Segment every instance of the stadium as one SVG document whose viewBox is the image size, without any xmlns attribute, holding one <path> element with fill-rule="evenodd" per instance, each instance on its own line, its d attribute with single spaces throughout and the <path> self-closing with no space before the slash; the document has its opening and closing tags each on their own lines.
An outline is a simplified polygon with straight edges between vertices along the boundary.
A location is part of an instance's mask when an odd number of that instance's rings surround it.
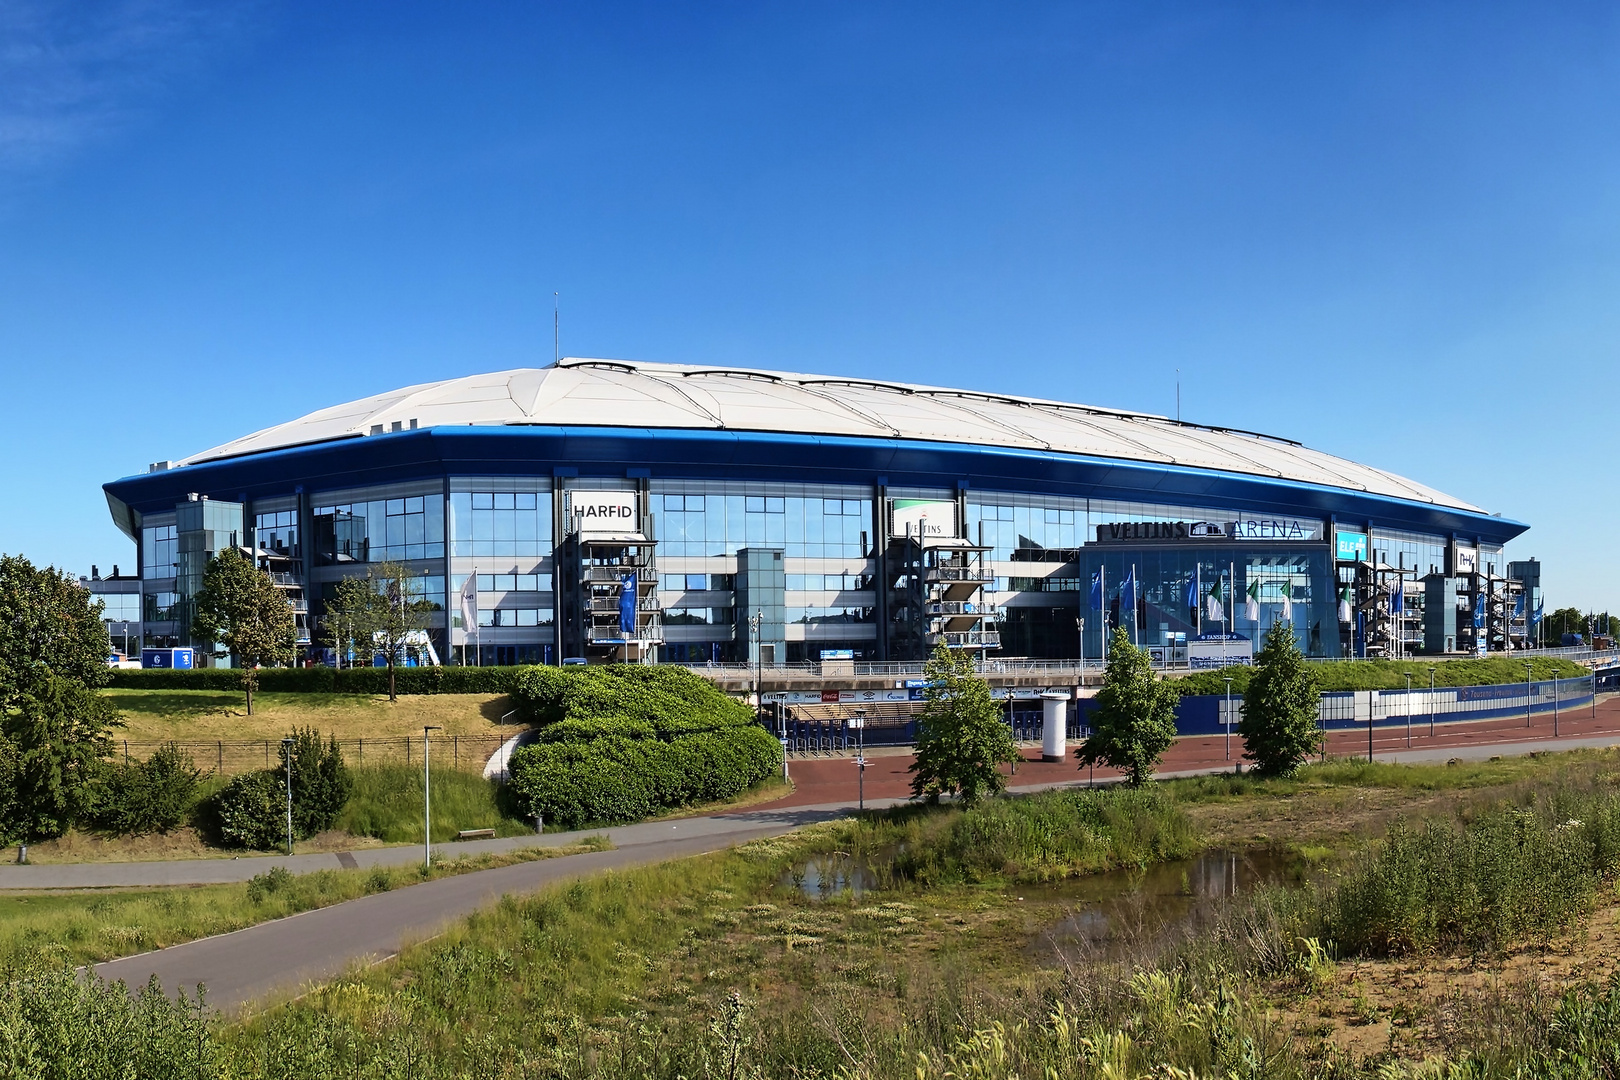
<svg viewBox="0 0 1620 1080">
<path fill-rule="evenodd" d="M 448 379 L 330 407 L 103 486 L 115 524 L 138 545 L 138 637 L 149 649 L 189 645 L 187 606 L 211 554 L 229 545 L 254 553 L 298 610 L 303 659 L 329 659 L 309 635 L 336 582 L 386 561 L 402 563 L 431 611 L 419 659 L 439 663 L 681 662 L 916 661 L 941 643 L 992 658 L 1097 659 L 1109 628 L 1122 627 L 1161 660 L 1196 665 L 1242 660 L 1275 622 L 1287 619 L 1310 656 L 1473 653 L 1522 647 L 1536 583 L 1524 564 L 1506 565 L 1502 545 L 1528 528 L 1414 481 L 1273 436 L 1067 402 L 837 376 L 570 358 L 551 366 Z"/>
</svg>

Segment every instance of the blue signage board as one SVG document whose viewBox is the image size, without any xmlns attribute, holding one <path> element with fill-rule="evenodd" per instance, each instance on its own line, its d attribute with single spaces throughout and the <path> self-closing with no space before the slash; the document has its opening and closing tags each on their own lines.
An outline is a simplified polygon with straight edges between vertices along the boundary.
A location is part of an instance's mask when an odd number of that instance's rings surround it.
<svg viewBox="0 0 1620 1080">
<path fill-rule="evenodd" d="M 1341 530 L 1335 530 L 1335 557 L 1337 561 L 1346 561 L 1365 562 L 1368 556 L 1368 536 L 1364 533 Z"/>
<path fill-rule="evenodd" d="M 820 659 L 824 661 L 831 660 L 852 660 L 855 652 L 851 649 L 824 649 L 820 651 Z"/>
<path fill-rule="evenodd" d="M 189 670 L 194 667 L 194 651 L 190 648 L 181 648 L 159 649 L 142 649 L 140 660 L 142 669 L 164 669 Z"/>
</svg>

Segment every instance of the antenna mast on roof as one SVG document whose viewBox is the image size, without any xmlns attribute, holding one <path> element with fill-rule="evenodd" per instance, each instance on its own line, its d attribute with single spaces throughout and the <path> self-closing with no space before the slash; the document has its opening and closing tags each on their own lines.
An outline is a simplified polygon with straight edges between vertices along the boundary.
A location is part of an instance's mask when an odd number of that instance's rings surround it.
<svg viewBox="0 0 1620 1080">
<path fill-rule="evenodd" d="M 554 291 L 554 364 L 560 361 L 560 294 Z"/>
<path fill-rule="evenodd" d="M 1179 368 L 1176 368 L 1176 419 L 1179 424 L 1181 420 L 1181 402 Z"/>
</svg>

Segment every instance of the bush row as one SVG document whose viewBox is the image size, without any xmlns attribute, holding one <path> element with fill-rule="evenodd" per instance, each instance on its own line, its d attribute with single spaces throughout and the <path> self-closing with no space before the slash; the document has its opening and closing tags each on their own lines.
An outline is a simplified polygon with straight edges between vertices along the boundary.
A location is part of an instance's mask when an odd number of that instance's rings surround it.
<svg viewBox="0 0 1620 1080">
<path fill-rule="evenodd" d="M 357 668 L 338 671 L 323 666 L 312 668 L 270 668 L 259 671 L 258 687 L 261 692 L 387 694 L 388 676 L 386 668 Z M 477 693 L 510 693 L 524 668 L 437 666 L 396 669 L 397 691 L 401 694 Z M 213 669 L 188 670 L 149 669 L 112 671 L 109 686 L 116 688 L 154 690 L 219 690 L 236 692 L 241 690 L 241 673 L 234 669 Z"/>
<path fill-rule="evenodd" d="M 510 763 L 511 791 L 530 816 L 540 812 L 549 823 L 570 826 L 639 820 L 667 808 L 733 798 L 781 767 L 781 744 L 761 727 L 747 725 L 726 730 L 676 736 L 668 741 L 608 734 L 585 741 L 538 742 L 517 750 Z"/>
</svg>

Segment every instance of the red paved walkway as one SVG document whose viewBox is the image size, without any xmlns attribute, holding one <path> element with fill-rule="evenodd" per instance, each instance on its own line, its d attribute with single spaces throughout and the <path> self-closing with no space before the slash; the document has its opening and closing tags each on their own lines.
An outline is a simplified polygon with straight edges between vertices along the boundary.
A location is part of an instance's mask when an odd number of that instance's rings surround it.
<svg viewBox="0 0 1620 1080">
<path fill-rule="evenodd" d="M 1537 714 L 1528 728 L 1522 718 L 1471 723 L 1438 724 L 1431 739 L 1425 718 L 1414 717 L 1409 751 L 1405 726 L 1374 728 L 1374 758 L 1398 760 L 1409 752 L 1429 757 L 1456 752 L 1477 757 L 1481 747 L 1554 740 L 1554 721 L 1550 714 Z M 792 757 L 788 767 L 796 788 L 790 796 L 755 809 L 818 805 L 857 799 L 858 770 L 849 757 Z M 1242 761 L 1242 741 L 1233 733 L 1230 760 L 1226 755 L 1226 741 L 1221 735 L 1179 739 L 1162 760 L 1161 773 L 1217 769 Z M 870 799 L 909 797 L 911 752 L 873 751 L 865 776 L 865 795 Z M 1598 702 L 1595 719 L 1591 706 L 1560 713 L 1557 738 L 1571 740 L 1613 735 L 1620 742 L 1620 696 Z M 1083 780 L 1089 775 L 1077 769 L 1071 745 L 1068 761 L 1050 763 L 1039 761 L 1039 751 L 1028 749 L 1011 782 L 1015 785 L 1051 784 Z M 1366 728 L 1350 731 L 1335 731 L 1329 734 L 1329 754 L 1344 757 L 1367 755 Z M 1118 775 L 1100 767 L 1094 774 L 1098 779 Z"/>
</svg>

